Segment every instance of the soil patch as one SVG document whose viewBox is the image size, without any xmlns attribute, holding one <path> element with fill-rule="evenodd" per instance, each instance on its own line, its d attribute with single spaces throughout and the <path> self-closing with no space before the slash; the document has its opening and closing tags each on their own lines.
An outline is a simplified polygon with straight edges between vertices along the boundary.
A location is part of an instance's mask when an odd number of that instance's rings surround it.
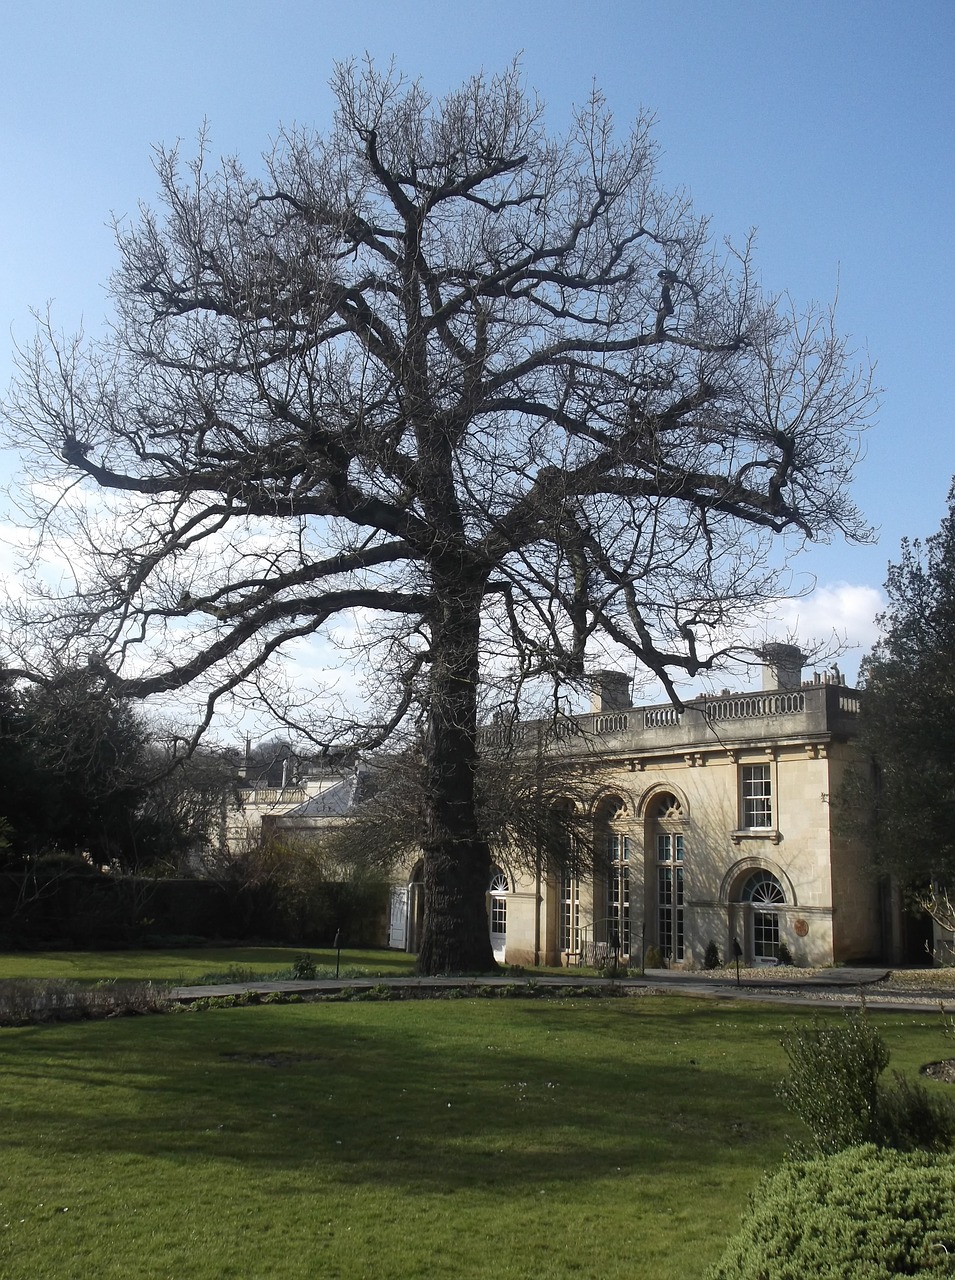
<svg viewBox="0 0 955 1280">
<path fill-rule="evenodd" d="M 319 1060 L 320 1055 L 310 1053 L 276 1052 L 274 1053 L 225 1053 L 221 1055 L 224 1059 L 273 1068 L 286 1068 L 293 1067 L 302 1063 Z"/>
<path fill-rule="evenodd" d="M 941 1082 L 955 1084 L 955 1058 L 925 1065 L 921 1070 L 921 1074 Z"/>
</svg>

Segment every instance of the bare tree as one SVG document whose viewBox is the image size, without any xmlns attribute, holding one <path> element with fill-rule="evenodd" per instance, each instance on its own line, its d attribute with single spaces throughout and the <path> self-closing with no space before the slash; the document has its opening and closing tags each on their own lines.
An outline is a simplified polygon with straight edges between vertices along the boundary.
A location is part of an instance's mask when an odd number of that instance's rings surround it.
<svg viewBox="0 0 955 1280">
<path fill-rule="evenodd" d="M 475 814 L 477 830 L 495 862 L 512 873 L 539 873 L 557 877 L 572 869 L 578 876 L 586 869 L 606 872 L 607 862 L 593 842 L 593 817 L 590 811 L 595 756 L 578 751 L 574 757 L 564 751 L 549 722 L 539 722 L 518 749 L 505 738 L 500 725 L 482 735 L 475 771 Z M 413 748 L 402 753 L 379 756 L 363 767 L 368 773 L 363 795 L 358 796 L 345 821 L 335 824 L 326 846 L 336 855 L 340 868 L 388 879 L 400 868 L 407 868 L 409 853 L 423 848 L 427 841 L 429 813 L 427 751 Z"/>
<path fill-rule="evenodd" d="M 865 537 L 846 490 L 871 394 L 824 313 L 800 314 L 759 294 L 746 249 L 715 247 L 685 197 L 656 187 L 648 120 L 620 139 L 596 93 L 561 138 L 549 136 L 516 67 L 432 102 L 421 86 L 364 65 L 336 69 L 337 119 L 328 135 L 286 131 L 255 174 L 233 159 L 211 168 L 204 143 L 192 164 L 157 151 L 162 213 L 144 209 L 133 229 L 119 229 L 114 328 L 105 342 L 61 341 L 49 326 L 27 353 L 6 416 L 14 444 L 30 454 L 39 531 L 69 556 L 77 586 L 48 596 L 31 618 L 57 662 L 83 655 L 120 694 L 144 696 L 201 687 L 206 725 L 219 705 L 250 684 L 269 700 L 264 678 L 299 641 L 327 634 L 357 615 L 373 682 L 361 731 L 339 716 L 309 727 L 313 740 L 334 748 L 383 744 L 410 716 L 425 724 L 427 819 L 423 972 L 493 968 L 484 908 L 490 856 L 475 819 L 476 725 L 481 668 L 517 681 L 577 679 L 595 637 L 606 636 L 674 692 L 671 672 L 699 673 L 733 653 L 737 623 L 781 590 L 769 553 L 773 535 Z M 20 670 L 34 672 L 42 661 L 22 648 Z"/>
</svg>

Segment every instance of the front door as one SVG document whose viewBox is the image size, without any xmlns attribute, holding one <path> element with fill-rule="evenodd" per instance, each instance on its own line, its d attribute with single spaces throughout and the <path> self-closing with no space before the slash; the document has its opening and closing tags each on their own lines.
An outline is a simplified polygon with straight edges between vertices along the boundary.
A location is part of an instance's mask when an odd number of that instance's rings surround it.
<svg viewBox="0 0 955 1280">
<path fill-rule="evenodd" d="M 392 886 L 391 890 L 388 944 L 390 948 L 404 950 L 406 946 L 407 936 L 408 892 L 406 886 Z"/>
<path fill-rule="evenodd" d="M 499 963 L 505 963 L 506 951 L 507 899 L 508 885 L 506 877 L 501 871 L 495 871 L 492 875 L 490 887 L 489 916 L 490 937 L 494 959 Z"/>
<path fill-rule="evenodd" d="M 758 964 L 778 961 L 780 946 L 780 914 L 777 908 L 785 904 L 785 896 L 779 880 L 768 871 L 762 870 L 754 873 L 743 887 L 741 899 L 749 908 L 748 930 L 749 934 L 749 953 L 753 962 Z"/>
</svg>

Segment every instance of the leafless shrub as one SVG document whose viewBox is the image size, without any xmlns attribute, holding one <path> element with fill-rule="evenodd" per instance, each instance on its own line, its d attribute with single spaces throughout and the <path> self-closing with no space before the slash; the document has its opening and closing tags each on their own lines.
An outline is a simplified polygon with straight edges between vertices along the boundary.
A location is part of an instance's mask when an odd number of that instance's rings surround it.
<svg viewBox="0 0 955 1280">
<path fill-rule="evenodd" d="M 87 985 L 59 979 L 8 979 L 0 981 L 0 1025 L 18 1025 L 88 1018 L 101 1018 L 131 1014 L 161 1012 L 169 1005 L 165 988 L 149 982 L 125 982 L 113 981 Z"/>
</svg>

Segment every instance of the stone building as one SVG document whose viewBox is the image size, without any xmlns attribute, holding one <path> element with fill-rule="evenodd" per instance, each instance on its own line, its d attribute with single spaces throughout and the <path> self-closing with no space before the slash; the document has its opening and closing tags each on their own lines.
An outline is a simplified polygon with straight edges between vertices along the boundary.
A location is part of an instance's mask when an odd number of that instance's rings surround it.
<svg viewBox="0 0 955 1280">
<path fill-rule="evenodd" d="M 715 942 L 722 959 L 732 959 L 737 943 L 744 963 L 774 962 L 784 946 L 796 963 L 815 966 L 890 956 L 900 948 L 898 916 L 882 886 L 867 868 L 863 849 L 836 829 L 832 802 L 852 761 L 860 697 L 835 670 L 806 683 L 801 680 L 801 655 L 790 645 L 769 646 L 761 691 L 697 698 L 680 711 L 669 705 L 630 707 L 629 682 L 621 673 L 596 673 L 593 711 L 557 725 L 559 750 L 586 781 L 587 821 L 593 823 L 594 847 L 604 853 L 605 872 L 555 877 L 495 866 L 488 889 L 489 927 L 497 959 L 524 965 L 593 963 L 614 954 L 637 964 L 645 950 L 655 946 L 670 965 L 701 965 L 709 941 Z M 412 863 L 392 892 L 389 945 L 416 950 L 422 912 L 421 861 Z M 520 749 L 535 750 L 545 729 L 552 743 L 554 724 L 523 722 L 505 729 Z M 484 729 L 483 748 L 493 751 L 500 729 Z"/>
</svg>

